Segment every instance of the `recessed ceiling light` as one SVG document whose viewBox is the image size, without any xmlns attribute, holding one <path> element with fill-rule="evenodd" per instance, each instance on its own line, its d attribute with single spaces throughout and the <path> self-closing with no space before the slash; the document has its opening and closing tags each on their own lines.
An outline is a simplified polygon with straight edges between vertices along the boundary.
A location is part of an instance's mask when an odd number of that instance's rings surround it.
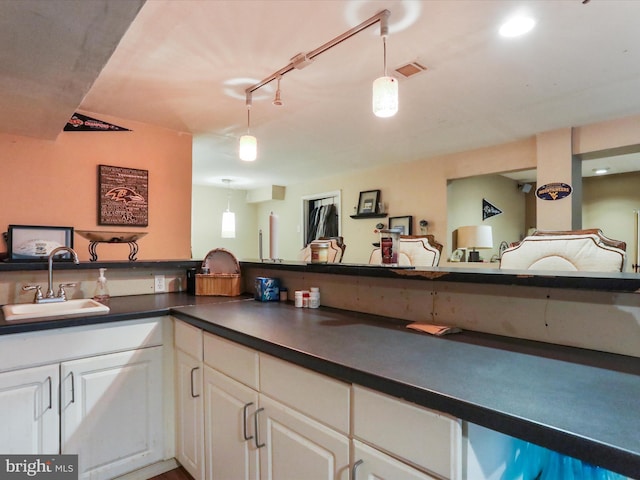
<svg viewBox="0 0 640 480">
<path fill-rule="evenodd" d="M 596 175 L 600 175 L 605 174 L 609 171 L 609 168 L 607 167 L 601 167 L 599 168 L 594 168 L 593 171 Z"/>
<path fill-rule="evenodd" d="M 504 37 L 516 37 L 525 34 L 532 30 L 535 25 L 535 21 L 532 17 L 518 16 L 510 19 L 501 26 L 499 30 L 500 35 Z"/>
</svg>

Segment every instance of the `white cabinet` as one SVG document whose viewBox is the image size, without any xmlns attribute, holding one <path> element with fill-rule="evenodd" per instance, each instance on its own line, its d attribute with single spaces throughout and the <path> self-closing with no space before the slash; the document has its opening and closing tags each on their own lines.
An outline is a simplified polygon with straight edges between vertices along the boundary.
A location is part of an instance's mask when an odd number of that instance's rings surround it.
<svg viewBox="0 0 640 480">
<path fill-rule="evenodd" d="M 263 446 L 260 451 L 261 480 L 317 480 L 338 479 L 347 480 L 349 476 L 349 442 L 348 437 L 264 395 L 260 395 L 261 409 L 258 414 L 260 427 L 258 440 Z"/>
<path fill-rule="evenodd" d="M 353 467 L 353 471 L 352 480 L 367 480 L 371 479 L 382 480 L 436 480 L 436 478 L 420 471 L 383 453 L 376 449 L 354 440 L 354 457 L 356 460 Z"/>
<path fill-rule="evenodd" d="M 164 426 L 163 319 L 155 318 L 92 326 L 74 327 L 0 336 L 0 409 L 3 427 L 0 436 L 0 451 L 8 453 L 34 454 L 49 453 L 79 454 L 79 479 L 106 480 L 148 466 L 165 458 Z"/>
<path fill-rule="evenodd" d="M 206 480 L 250 479 L 255 480 L 307 480 L 348 479 L 349 457 L 349 438 L 337 429 L 348 431 L 349 420 L 349 385 L 282 361 L 227 340 L 205 333 L 204 340 L 205 384 L 204 395 L 205 409 Z"/>
<path fill-rule="evenodd" d="M 112 478 L 162 460 L 162 347 L 154 347 L 80 359 L 61 363 L 61 453 L 76 453 L 79 457 L 79 478 L 97 480 Z"/>
<path fill-rule="evenodd" d="M 0 452 L 7 454 L 57 454 L 59 450 L 59 419 L 58 398 L 59 364 L 21 369 L 0 374 L 0 423 L 2 427 L 3 433 L 0 437 Z"/>
<path fill-rule="evenodd" d="M 258 392 L 205 365 L 204 383 L 205 413 L 205 462 L 207 479 L 259 479 L 259 452 L 255 435 L 255 412 L 259 403 Z"/>
<path fill-rule="evenodd" d="M 203 411 L 202 331 L 183 322 L 176 321 L 174 335 L 176 349 L 175 366 L 176 408 L 176 458 L 195 480 L 204 480 L 204 434 Z"/>
<path fill-rule="evenodd" d="M 255 413 L 259 406 L 258 382 L 259 354 L 255 351 L 205 332 L 203 340 L 205 371 L 204 404 L 205 426 L 205 467 L 207 480 L 244 479 L 258 480 L 260 478 L 259 455 L 256 433 L 256 420 Z"/>
<path fill-rule="evenodd" d="M 351 394 L 350 385 L 329 377 L 295 365 L 271 356 L 260 354 L 260 389 L 262 393 L 271 397 L 338 431 L 348 435 L 350 430 L 350 400 Z"/>
<path fill-rule="evenodd" d="M 461 420 L 355 385 L 348 384 L 208 333 L 182 322 L 176 322 L 179 422 L 179 460 L 189 472 L 189 461 L 196 470 L 195 480 L 325 480 L 372 479 L 401 480 L 462 479 L 461 457 L 462 445 Z M 201 364 L 204 369 L 204 386 L 200 384 Z M 203 411 L 204 422 L 197 420 Z M 190 401 L 189 409 L 183 405 Z"/>
<path fill-rule="evenodd" d="M 378 392 L 354 385 L 353 390 L 353 433 L 354 437 L 411 465 L 440 477 L 458 480 L 462 478 L 461 458 L 462 454 L 462 429 L 460 420 Z M 356 455 L 355 461 L 359 460 Z"/>
</svg>

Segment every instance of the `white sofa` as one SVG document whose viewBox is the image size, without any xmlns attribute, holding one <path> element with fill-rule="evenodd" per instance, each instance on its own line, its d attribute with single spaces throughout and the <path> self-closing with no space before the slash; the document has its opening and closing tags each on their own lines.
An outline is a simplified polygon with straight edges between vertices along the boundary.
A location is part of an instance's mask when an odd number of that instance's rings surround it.
<svg viewBox="0 0 640 480">
<path fill-rule="evenodd" d="M 499 269 L 530 270 L 563 271 L 618 272 L 624 268 L 626 249 L 625 242 L 610 239 L 604 236 L 599 229 L 554 232 L 550 231 L 538 231 L 506 249 L 502 252 Z"/>
<path fill-rule="evenodd" d="M 406 235 L 401 235 L 399 242 L 399 250 L 398 265 L 405 266 L 437 266 L 439 262 L 442 249 L 442 245 L 435 241 L 433 235 L 416 236 Z M 369 264 L 382 264 L 382 260 L 380 248 L 376 248 L 372 252 L 370 257 Z"/>
</svg>

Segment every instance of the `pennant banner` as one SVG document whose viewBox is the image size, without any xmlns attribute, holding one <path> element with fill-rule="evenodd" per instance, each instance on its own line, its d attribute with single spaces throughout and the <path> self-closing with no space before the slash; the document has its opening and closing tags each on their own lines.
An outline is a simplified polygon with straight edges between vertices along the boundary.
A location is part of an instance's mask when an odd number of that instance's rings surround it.
<svg viewBox="0 0 640 480">
<path fill-rule="evenodd" d="M 129 129 L 95 119 L 75 112 L 74 114 L 64 127 L 64 131 L 130 131 Z"/>
<path fill-rule="evenodd" d="M 483 212 L 482 210 L 483 217 L 483 221 L 489 218 L 500 214 L 504 212 L 483 198 Z"/>
</svg>

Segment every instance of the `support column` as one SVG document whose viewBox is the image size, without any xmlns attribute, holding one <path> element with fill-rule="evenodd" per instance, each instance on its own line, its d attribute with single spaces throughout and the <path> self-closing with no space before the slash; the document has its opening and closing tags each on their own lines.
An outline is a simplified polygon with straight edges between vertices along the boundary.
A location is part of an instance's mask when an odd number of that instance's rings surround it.
<svg viewBox="0 0 640 480">
<path fill-rule="evenodd" d="M 572 151 L 572 128 L 566 128 L 538 134 L 536 138 L 537 156 L 537 187 L 551 183 L 565 183 L 570 185 L 573 190 L 571 195 L 565 198 L 553 201 L 536 199 L 537 214 L 536 227 L 540 230 L 571 230 L 581 228 L 581 204 L 582 180 L 579 160 L 573 158 Z"/>
</svg>

